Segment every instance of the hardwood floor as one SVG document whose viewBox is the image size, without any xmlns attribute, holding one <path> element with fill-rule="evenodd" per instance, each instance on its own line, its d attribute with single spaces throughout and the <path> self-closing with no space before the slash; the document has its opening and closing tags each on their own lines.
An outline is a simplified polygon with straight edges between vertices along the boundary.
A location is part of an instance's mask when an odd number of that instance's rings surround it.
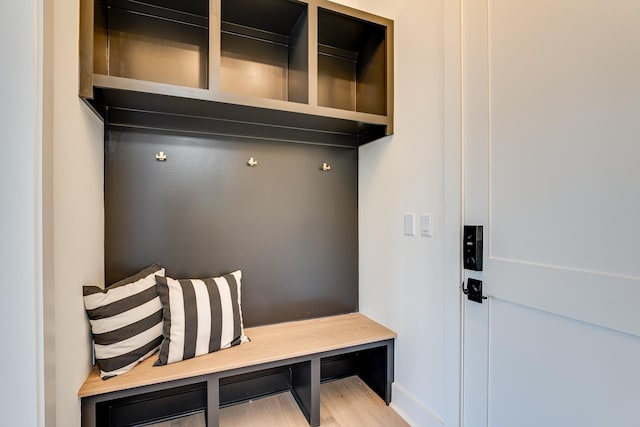
<svg viewBox="0 0 640 427">
<path fill-rule="evenodd" d="M 288 427 L 309 425 L 297 405 L 291 394 L 287 392 L 246 403 L 225 408 L 221 410 L 220 417 L 220 427 L 253 426 L 271 426 Z"/>
<path fill-rule="evenodd" d="M 321 427 L 408 427 L 409 425 L 388 406 L 356 376 L 321 384 Z M 308 423 L 300 411 L 290 393 L 282 393 L 273 396 L 225 408 L 220 411 L 220 427 L 226 427 L 307 427 Z M 205 427 L 205 417 L 202 413 L 180 419 L 157 424 L 148 427 Z"/>
<path fill-rule="evenodd" d="M 160 423 L 145 426 L 147 427 L 206 427 L 206 419 L 204 413 L 199 413 L 194 415 Z"/>
<path fill-rule="evenodd" d="M 358 377 L 351 377 L 345 379 L 331 382 L 321 385 L 321 426 L 326 427 L 357 427 L 361 426 L 372 427 L 410 427 L 395 411 L 386 406 L 382 399 L 377 395 Z M 305 418 L 305 425 L 308 425 Z"/>
</svg>

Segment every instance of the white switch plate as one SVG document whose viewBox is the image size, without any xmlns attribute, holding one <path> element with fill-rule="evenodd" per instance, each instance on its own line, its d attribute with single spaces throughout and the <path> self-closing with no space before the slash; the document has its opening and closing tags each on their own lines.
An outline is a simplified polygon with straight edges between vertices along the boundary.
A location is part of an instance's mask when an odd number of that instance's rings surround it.
<svg viewBox="0 0 640 427">
<path fill-rule="evenodd" d="M 415 213 L 405 213 L 404 216 L 404 234 L 407 236 L 415 236 Z"/>
<path fill-rule="evenodd" d="M 420 228 L 421 236 L 431 237 L 432 235 L 432 215 L 430 214 L 421 214 L 420 217 Z"/>
</svg>

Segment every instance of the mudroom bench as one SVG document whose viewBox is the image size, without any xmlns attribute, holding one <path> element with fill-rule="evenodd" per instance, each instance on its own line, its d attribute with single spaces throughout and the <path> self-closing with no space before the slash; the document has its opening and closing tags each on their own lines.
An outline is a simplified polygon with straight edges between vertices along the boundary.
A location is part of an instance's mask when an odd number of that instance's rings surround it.
<svg viewBox="0 0 640 427">
<path fill-rule="evenodd" d="M 97 368 L 92 371 L 77 394 L 81 399 L 83 427 L 123 426 L 153 423 L 205 411 L 208 427 L 219 426 L 219 408 L 280 392 L 290 391 L 312 427 L 320 425 L 320 382 L 356 374 L 389 405 L 391 398 L 391 386 L 393 379 L 394 332 L 359 313 L 341 315 L 248 328 L 244 329 L 251 342 L 203 356 L 159 367 L 152 367 L 155 357 L 145 360 L 128 373 L 105 381 L 100 378 Z"/>
</svg>

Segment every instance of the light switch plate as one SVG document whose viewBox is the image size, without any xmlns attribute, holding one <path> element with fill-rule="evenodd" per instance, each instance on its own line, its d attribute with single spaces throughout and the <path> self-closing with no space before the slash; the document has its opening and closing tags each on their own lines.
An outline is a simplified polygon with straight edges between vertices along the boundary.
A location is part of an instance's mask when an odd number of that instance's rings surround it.
<svg viewBox="0 0 640 427">
<path fill-rule="evenodd" d="M 415 236 L 415 213 L 405 213 L 404 216 L 404 234 L 407 236 Z"/>
<path fill-rule="evenodd" d="M 430 237 L 432 236 L 432 215 L 430 214 L 421 214 L 420 219 L 420 228 L 421 236 Z"/>
</svg>

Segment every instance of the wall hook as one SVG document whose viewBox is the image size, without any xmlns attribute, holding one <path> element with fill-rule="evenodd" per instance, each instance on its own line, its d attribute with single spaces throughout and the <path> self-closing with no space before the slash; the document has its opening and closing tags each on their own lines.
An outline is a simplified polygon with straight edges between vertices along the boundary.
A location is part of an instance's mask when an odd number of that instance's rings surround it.
<svg viewBox="0 0 640 427">
<path fill-rule="evenodd" d="M 247 165 L 251 167 L 254 167 L 259 163 L 252 157 L 251 156 L 247 163 Z"/>
<path fill-rule="evenodd" d="M 161 152 L 157 153 L 155 157 L 157 161 L 166 161 L 167 157 L 165 153 L 163 151 L 159 151 Z"/>
<path fill-rule="evenodd" d="M 324 162 L 322 165 L 321 170 L 327 172 L 325 171 L 330 171 L 331 169 L 331 165 L 327 164 L 329 163 Z"/>
</svg>

